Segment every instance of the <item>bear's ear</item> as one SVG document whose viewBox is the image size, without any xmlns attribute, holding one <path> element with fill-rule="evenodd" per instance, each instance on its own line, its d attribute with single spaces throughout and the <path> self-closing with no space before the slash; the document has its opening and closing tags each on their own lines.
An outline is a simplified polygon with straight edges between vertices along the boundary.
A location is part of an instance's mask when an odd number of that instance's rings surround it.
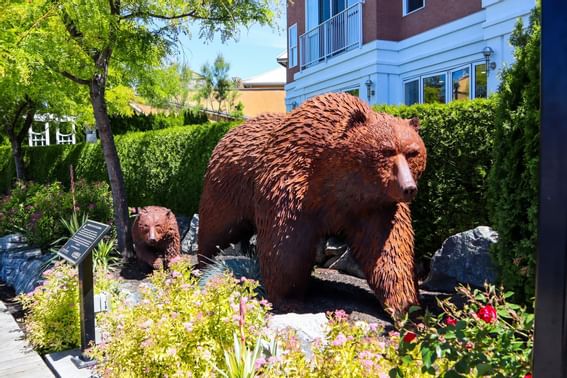
<svg viewBox="0 0 567 378">
<path fill-rule="evenodd" d="M 350 129 L 357 127 L 359 125 L 363 124 L 367 121 L 367 117 L 365 113 L 362 110 L 356 109 L 351 114 L 349 119 L 347 123 L 347 130 Z"/>
<path fill-rule="evenodd" d="M 419 133 L 420 125 L 420 121 L 418 117 L 414 117 L 409 120 L 409 125 L 414 128 L 415 131 Z"/>
</svg>

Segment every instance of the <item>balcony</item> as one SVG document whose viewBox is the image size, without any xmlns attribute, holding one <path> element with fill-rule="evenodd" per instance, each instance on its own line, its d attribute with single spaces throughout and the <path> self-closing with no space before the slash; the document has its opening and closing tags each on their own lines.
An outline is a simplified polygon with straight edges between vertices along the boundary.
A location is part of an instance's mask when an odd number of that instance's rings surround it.
<svg viewBox="0 0 567 378">
<path fill-rule="evenodd" d="M 362 3 L 358 2 L 332 17 L 300 36 L 300 70 L 313 66 L 334 56 L 354 48 L 362 46 Z"/>
</svg>

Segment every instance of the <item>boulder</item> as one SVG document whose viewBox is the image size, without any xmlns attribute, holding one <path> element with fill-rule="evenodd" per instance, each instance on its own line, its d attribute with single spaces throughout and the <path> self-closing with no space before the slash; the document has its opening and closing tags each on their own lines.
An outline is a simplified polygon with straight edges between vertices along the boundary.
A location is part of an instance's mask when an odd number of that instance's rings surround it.
<svg viewBox="0 0 567 378">
<path fill-rule="evenodd" d="M 346 274 L 360 278 L 365 279 L 365 276 L 360 267 L 358 263 L 352 256 L 351 252 L 349 248 L 348 248 L 340 255 L 332 257 L 324 263 L 323 267 L 325 268 L 334 269 Z"/>
<path fill-rule="evenodd" d="M 182 240 L 181 245 L 181 252 L 187 254 L 196 254 L 198 250 L 198 242 L 197 238 L 198 236 L 199 218 L 199 214 L 194 214 L 190 222 L 189 223 L 189 227 L 184 236 L 181 236 Z"/>
<path fill-rule="evenodd" d="M 180 239 L 181 241 L 185 237 L 190 228 L 190 226 L 191 220 L 187 217 L 183 215 L 176 215 L 176 221 L 178 226 Z"/>
<path fill-rule="evenodd" d="M 268 325 L 268 329 L 274 333 L 277 333 L 289 328 L 295 330 L 302 350 L 309 360 L 312 356 L 312 352 L 311 345 L 317 340 L 324 341 L 328 330 L 328 319 L 324 313 L 309 314 L 305 314 L 287 313 L 289 314 L 272 315 L 269 321 Z"/>
<path fill-rule="evenodd" d="M 452 292 L 458 283 L 467 284 L 481 289 L 485 283 L 494 284 L 498 281 L 497 269 L 492 260 L 490 253 L 490 246 L 498 241 L 498 233 L 486 226 L 478 227 L 452 236 L 444 241 L 441 248 L 434 255 L 431 261 L 431 267 L 429 275 L 422 285 L 424 289 L 433 291 Z"/>
</svg>

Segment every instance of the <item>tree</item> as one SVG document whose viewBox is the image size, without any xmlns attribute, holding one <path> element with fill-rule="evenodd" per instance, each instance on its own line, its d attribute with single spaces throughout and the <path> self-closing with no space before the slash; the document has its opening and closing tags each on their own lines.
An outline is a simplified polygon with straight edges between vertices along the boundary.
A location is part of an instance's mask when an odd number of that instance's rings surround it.
<svg viewBox="0 0 567 378">
<path fill-rule="evenodd" d="M 535 272 L 538 214 L 539 156 L 540 99 L 539 94 L 540 70 L 540 7 L 538 3 L 531 16 L 530 25 L 526 29 L 520 20 L 509 42 L 515 47 L 515 56 L 516 62 L 502 73 L 502 81 L 497 99 L 496 128 L 494 139 L 494 161 L 489 177 L 489 206 L 492 224 L 499 234 L 499 240 L 494 249 L 494 257 L 501 270 L 501 279 L 506 287 L 515 292 L 515 300 L 530 304 L 535 292 Z"/>
<path fill-rule="evenodd" d="M 113 72 L 117 81 L 134 84 L 135 78 L 154 67 L 171 51 L 180 32 L 189 33 L 189 21 L 200 23 L 200 37 L 211 39 L 217 31 L 223 40 L 237 36 L 237 26 L 257 22 L 271 25 L 274 13 L 268 0 L 170 0 L 166 2 L 154 0 L 33 0 L 33 9 L 40 9 L 42 13 L 31 30 L 21 37 L 35 39 L 45 64 L 73 82 L 87 87 L 101 143 L 113 197 L 119 249 L 125 257 L 131 256 L 131 240 L 128 230 L 128 217 L 127 194 L 109 120 L 106 93 Z"/>
<path fill-rule="evenodd" d="M 230 69 L 230 65 L 220 53 L 216 58 L 212 65 L 208 63 L 202 66 L 201 73 L 205 82 L 198 93 L 198 98 L 209 102 L 212 110 L 213 110 L 213 100 L 215 100 L 216 106 L 219 113 L 224 110 L 226 113 L 230 113 L 234 107 L 235 97 L 235 80 L 229 77 L 228 73 Z"/>
<path fill-rule="evenodd" d="M 34 53 L 34 41 L 22 40 L 20 35 L 31 27 L 31 23 L 38 14 L 31 12 L 23 2 L 13 2 L 0 16 L 0 94 L 0 133 L 7 137 L 10 144 L 15 166 L 17 180 L 24 180 L 26 176 L 22 153 L 22 144 L 38 111 L 61 114 L 76 110 L 80 106 L 76 101 L 81 97 L 76 95 L 78 88 L 74 85 L 68 85 L 61 76 L 39 63 L 41 59 Z"/>
</svg>

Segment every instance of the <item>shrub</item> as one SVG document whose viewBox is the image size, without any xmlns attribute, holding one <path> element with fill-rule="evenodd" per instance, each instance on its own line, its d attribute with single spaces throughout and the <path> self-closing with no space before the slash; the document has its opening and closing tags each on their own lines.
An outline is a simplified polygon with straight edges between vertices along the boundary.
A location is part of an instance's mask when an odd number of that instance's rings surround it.
<svg viewBox="0 0 567 378">
<path fill-rule="evenodd" d="M 204 176 L 209 158 L 215 145 L 228 130 L 237 124 L 231 123 L 214 123 L 190 127 L 179 127 L 143 133 L 131 133 L 116 137 L 115 140 L 124 176 L 130 206 L 161 205 L 185 214 L 192 214 L 197 211 Z M 24 148 L 28 176 L 36 182 L 46 183 L 57 180 L 69 186 L 69 165 L 73 165 L 77 177 L 88 182 L 107 181 L 107 174 L 100 143 L 88 144 L 58 145 L 37 148 Z M 10 174 L 5 171 L 0 171 L 0 176 Z"/>
<path fill-rule="evenodd" d="M 419 132 L 427 148 L 427 168 L 418 183 L 419 190 L 416 199 L 412 204 L 412 215 L 416 237 L 415 250 L 418 257 L 431 256 L 441 245 L 446 238 L 456 233 L 488 223 L 487 194 L 487 175 L 492 162 L 491 154 L 493 149 L 494 119 L 494 100 L 457 101 L 446 104 L 427 104 L 408 106 L 384 106 L 374 107 L 379 111 L 383 111 L 404 118 L 419 117 L 421 125 Z"/>
<path fill-rule="evenodd" d="M 79 180 L 75 188 L 76 209 L 73 209 L 72 194 L 66 191 L 61 183 L 57 182 L 46 185 L 18 182 L 10 194 L 4 197 L 0 203 L 0 236 L 12 232 L 19 232 L 23 234 L 29 243 L 45 249 L 53 242 L 67 235 L 67 230 L 62 220 L 67 220 L 74 210 L 85 213 L 92 219 L 108 223 L 112 218 L 112 205 L 110 192 L 107 183 L 87 183 Z"/>
<path fill-rule="evenodd" d="M 540 23 L 539 6 L 532 13 L 529 27 L 525 29 L 520 21 L 510 40 L 515 49 L 516 63 L 503 71 L 496 115 L 496 128 L 494 148 L 494 164 L 489 177 L 489 192 L 491 219 L 499 235 L 499 241 L 494 247 L 494 255 L 501 271 L 502 280 L 506 286 L 517 294 L 516 300 L 529 304 L 534 296 L 535 288 L 535 270 L 538 210 L 539 121 L 540 117 L 539 100 L 539 91 Z"/>
<path fill-rule="evenodd" d="M 509 377 L 523 377 L 530 372 L 530 364 L 533 345 L 533 334 L 534 316 L 518 306 L 507 302 L 507 298 L 512 296 L 511 292 L 503 293 L 487 286 L 484 292 L 463 287 L 458 288 L 458 292 L 465 298 L 466 302 L 463 308 L 459 308 L 447 300 L 439 302 L 444 313 L 437 316 L 427 314 L 420 323 L 407 323 L 401 337 L 397 337 L 398 347 L 397 352 L 391 351 L 390 358 L 395 368 L 390 372 L 390 376 L 438 376 L 451 377 L 474 376 Z"/>
<path fill-rule="evenodd" d="M 25 323 L 27 337 L 34 349 L 42 353 L 56 352 L 80 347 L 79 285 L 76 268 L 64 262 L 57 264 L 51 269 L 44 272 L 45 281 L 32 292 L 20 295 L 18 299 L 26 312 Z M 95 285 L 95 293 L 105 291 L 110 293 L 116 291 L 115 285 L 102 274 L 96 274 Z"/>
<path fill-rule="evenodd" d="M 268 307 L 253 298 L 257 282 L 244 279 L 238 281 L 226 274 L 211 281 L 201 290 L 197 278 L 190 269 L 186 261 L 180 259 L 173 263 L 171 272 L 157 271 L 150 277 L 151 285 L 143 289 L 141 302 L 133 307 L 122 305 L 101 317 L 104 338 L 102 344 L 94 348 L 93 355 L 100 362 L 99 371 L 108 377 L 139 376 L 213 376 L 216 366 L 224 365 L 224 351 L 233 347 L 234 334 L 241 335 L 247 348 L 252 348 L 263 326 Z M 246 307 L 244 320 L 242 306 Z"/>
</svg>

